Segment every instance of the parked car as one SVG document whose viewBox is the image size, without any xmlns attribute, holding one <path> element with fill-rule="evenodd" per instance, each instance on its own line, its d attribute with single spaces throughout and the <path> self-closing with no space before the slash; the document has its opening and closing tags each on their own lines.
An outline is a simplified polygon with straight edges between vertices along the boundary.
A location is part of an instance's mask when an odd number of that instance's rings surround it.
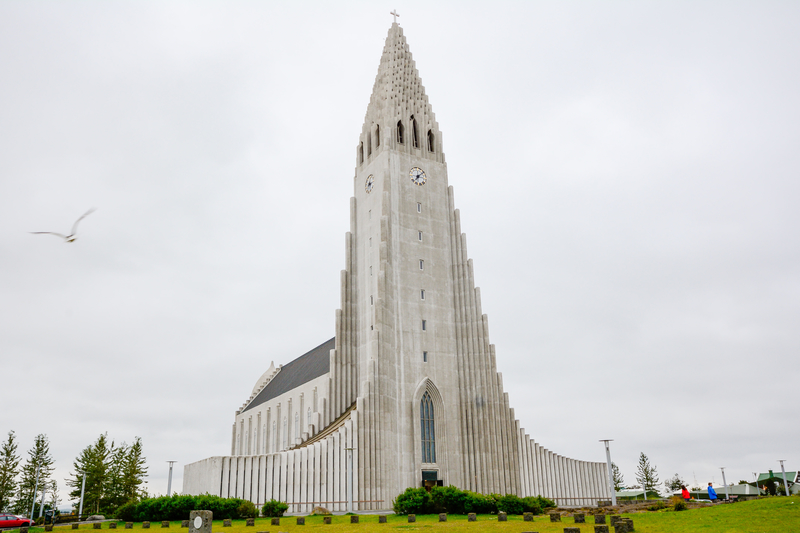
<svg viewBox="0 0 800 533">
<path fill-rule="evenodd" d="M 7 528 L 30 527 L 34 526 L 34 521 L 27 518 L 11 514 L 0 514 L 0 529 Z"/>
</svg>

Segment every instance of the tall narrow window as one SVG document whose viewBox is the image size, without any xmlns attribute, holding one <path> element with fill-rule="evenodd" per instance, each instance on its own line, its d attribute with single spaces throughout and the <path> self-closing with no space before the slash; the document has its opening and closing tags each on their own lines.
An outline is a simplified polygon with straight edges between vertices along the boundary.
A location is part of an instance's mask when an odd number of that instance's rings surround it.
<svg viewBox="0 0 800 533">
<path fill-rule="evenodd" d="M 435 444 L 434 409 L 432 399 L 427 390 L 423 395 L 420 404 L 422 452 L 422 463 L 436 463 Z"/>
<path fill-rule="evenodd" d="M 421 288 L 420 293 L 421 300 L 425 300 L 425 290 Z"/>
<path fill-rule="evenodd" d="M 402 121 L 398 121 L 396 129 L 396 133 L 397 141 L 400 145 L 404 143 L 404 127 L 402 123 Z"/>
<path fill-rule="evenodd" d="M 424 262 L 423 260 L 419 260 L 419 269 L 422 270 L 424 269 Z"/>
<path fill-rule="evenodd" d="M 371 157 L 372 151 L 371 134 L 369 133 L 368 132 L 367 139 L 367 154 L 368 158 L 370 155 Z"/>
<path fill-rule="evenodd" d="M 364 161 L 364 145 L 362 141 L 359 146 L 359 157 L 360 161 L 358 162 L 363 163 Z"/>
<path fill-rule="evenodd" d="M 423 362 L 428 362 L 428 353 L 427 351 L 423 351 Z"/>
<path fill-rule="evenodd" d="M 419 148 L 418 130 L 417 125 L 417 120 L 412 117 L 412 139 L 413 147 L 415 148 Z"/>
<path fill-rule="evenodd" d="M 432 130 L 428 130 L 427 139 L 428 137 L 428 151 L 431 152 L 435 152 L 435 138 L 433 133 Z"/>
<path fill-rule="evenodd" d="M 370 299 L 370 305 L 373 305 L 373 297 L 371 294 Z"/>
<path fill-rule="evenodd" d="M 422 241 L 422 235 L 423 235 L 422 231 L 418 231 L 418 240 L 421 241 Z"/>
<path fill-rule="evenodd" d="M 422 330 L 425 331 L 426 331 L 426 320 L 423 319 L 421 324 L 422 326 Z"/>
<path fill-rule="evenodd" d="M 375 146 L 378 147 L 380 146 L 380 126 L 378 125 L 376 125 L 375 138 Z"/>
<path fill-rule="evenodd" d="M 421 203 L 417 203 L 417 212 L 420 213 L 421 213 Z"/>
</svg>

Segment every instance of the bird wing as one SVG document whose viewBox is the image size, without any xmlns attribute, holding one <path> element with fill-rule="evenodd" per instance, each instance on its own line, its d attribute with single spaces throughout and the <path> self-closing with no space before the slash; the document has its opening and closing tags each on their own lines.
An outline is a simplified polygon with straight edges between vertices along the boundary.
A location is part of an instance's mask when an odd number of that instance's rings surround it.
<svg viewBox="0 0 800 533">
<path fill-rule="evenodd" d="M 96 210 L 96 208 L 91 208 L 85 213 L 80 217 L 77 219 L 73 226 L 71 231 L 71 235 L 75 235 L 77 228 L 78 225 L 81 220 Z"/>
<path fill-rule="evenodd" d="M 66 240 L 67 238 L 68 237 L 64 235 L 59 233 L 53 232 L 29 232 L 32 234 L 49 234 L 57 236 L 62 238 Z"/>
</svg>

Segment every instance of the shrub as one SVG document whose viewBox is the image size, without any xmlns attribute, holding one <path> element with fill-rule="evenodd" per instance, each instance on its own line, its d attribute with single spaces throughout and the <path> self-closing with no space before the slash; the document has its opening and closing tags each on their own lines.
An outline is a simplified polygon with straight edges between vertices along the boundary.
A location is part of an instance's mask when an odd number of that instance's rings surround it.
<svg viewBox="0 0 800 533">
<path fill-rule="evenodd" d="M 555 508 L 556 506 L 554 501 L 543 497 L 539 495 L 535 497 L 530 496 L 522 499 L 524 508 L 524 512 L 530 512 L 537 515 L 543 513 L 546 508 Z"/>
<path fill-rule="evenodd" d="M 262 515 L 265 517 L 282 517 L 284 513 L 288 510 L 288 504 L 272 499 L 265 503 L 262 508 Z"/>
<path fill-rule="evenodd" d="M 467 513 L 488 514 L 497 512 L 497 503 L 494 495 L 485 495 L 469 491 L 465 491 L 464 511 Z"/>
<path fill-rule="evenodd" d="M 452 514 L 465 514 L 464 508 L 465 506 L 466 492 L 451 485 L 446 487 L 434 487 L 431 491 L 431 496 L 433 512 L 444 512 Z"/>
<path fill-rule="evenodd" d="M 672 496 L 671 500 L 674 511 L 680 511 L 688 509 L 686 503 L 681 496 Z"/>
<path fill-rule="evenodd" d="M 506 494 L 505 496 L 501 496 L 496 499 L 498 511 L 513 515 L 519 515 L 523 513 L 524 507 L 524 503 L 522 499 L 513 494 Z"/>
<path fill-rule="evenodd" d="M 250 501 L 244 500 L 239 506 L 237 510 L 240 518 L 256 518 L 258 514 L 255 504 Z"/>
<path fill-rule="evenodd" d="M 135 519 L 135 514 L 137 502 L 129 502 L 124 504 L 117 509 L 115 514 L 115 518 L 127 522 L 133 522 Z"/>
<path fill-rule="evenodd" d="M 647 510 L 652 511 L 656 511 L 664 509 L 668 506 L 667 505 L 663 500 L 658 500 L 652 505 L 648 506 Z"/>
<path fill-rule="evenodd" d="M 397 496 L 393 503 L 393 509 L 395 513 L 399 515 L 418 514 L 427 514 L 431 512 L 431 495 L 423 488 L 413 488 L 409 487 L 401 494 Z"/>
</svg>

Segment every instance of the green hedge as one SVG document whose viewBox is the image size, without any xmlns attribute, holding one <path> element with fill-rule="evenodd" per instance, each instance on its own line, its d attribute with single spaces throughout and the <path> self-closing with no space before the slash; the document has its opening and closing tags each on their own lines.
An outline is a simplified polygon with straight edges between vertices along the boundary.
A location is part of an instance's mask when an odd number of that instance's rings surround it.
<svg viewBox="0 0 800 533">
<path fill-rule="evenodd" d="M 459 489 L 453 485 L 445 487 L 433 487 L 430 492 L 423 488 L 408 488 L 395 499 L 393 503 L 394 512 L 401 515 L 414 514 L 431 514 L 438 513 L 461 514 L 473 513 L 480 514 L 493 514 L 501 511 L 510 514 L 521 514 L 525 512 L 540 514 L 548 507 L 555 507 L 555 502 L 541 496 L 521 498 L 512 494 L 505 495 L 491 494 L 487 495 Z"/>
<path fill-rule="evenodd" d="M 144 499 L 140 501 L 127 503 L 117 509 L 115 517 L 121 520 L 134 522 L 151 521 L 175 521 L 188 519 L 191 510 L 211 510 L 215 519 L 238 519 L 254 517 L 257 512 L 255 506 L 249 501 L 237 498 L 222 498 L 206 494 L 201 496 L 177 495 Z"/>
</svg>

